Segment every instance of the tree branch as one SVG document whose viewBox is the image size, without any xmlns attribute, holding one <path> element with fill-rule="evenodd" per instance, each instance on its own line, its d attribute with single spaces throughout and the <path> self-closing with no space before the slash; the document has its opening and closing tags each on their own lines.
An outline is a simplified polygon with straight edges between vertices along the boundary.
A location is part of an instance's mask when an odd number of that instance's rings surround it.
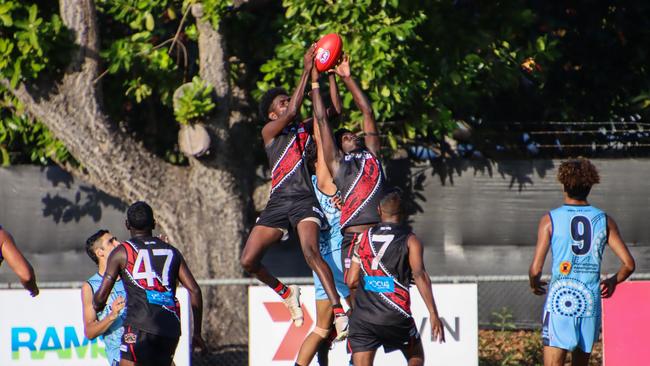
<svg viewBox="0 0 650 366">
<path fill-rule="evenodd" d="M 56 137 L 63 142 L 71 153 L 80 163 L 89 182 L 108 193 L 129 201 L 147 198 L 153 205 L 173 211 L 172 207 L 164 207 L 171 204 L 164 199 L 166 192 L 182 186 L 182 181 L 187 175 L 186 169 L 175 167 L 154 156 L 124 131 L 118 130 L 101 111 L 100 88 L 92 82 L 97 78 L 99 61 L 99 41 L 95 8 L 92 0 L 60 0 L 60 11 L 63 23 L 74 32 L 75 40 L 78 47 L 61 81 L 57 83 L 51 92 L 44 92 L 37 87 L 22 83 L 13 89 L 7 80 L 0 81 L 14 96 L 24 104 L 28 113 L 45 124 Z M 162 225 L 174 226 L 170 219 Z"/>
</svg>

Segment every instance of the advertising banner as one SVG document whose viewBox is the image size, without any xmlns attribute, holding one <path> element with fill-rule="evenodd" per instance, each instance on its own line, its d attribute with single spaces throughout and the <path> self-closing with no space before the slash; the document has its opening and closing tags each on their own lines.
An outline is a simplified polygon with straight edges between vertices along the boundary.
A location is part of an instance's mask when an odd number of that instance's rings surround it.
<svg viewBox="0 0 650 366">
<path fill-rule="evenodd" d="M 635 281 L 633 282 L 625 282 L 618 285 L 612 297 L 608 299 L 603 299 L 603 361 L 605 366 L 616 366 L 620 365 L 633 366 L 647 366 L 650 361 L 650 347 L 648 347 L 648 329 L 650 329 L 650 311 L 648 305 L 650 301 L 650 281 Z"/>
<path fill-rule="evenodd" d="M 432 342 L 428 311 L 415 286 L 411 286 L 411 307 L 415 322 L 422 337 L 425 355 L 425 366 L 458 365 L 470 366 L 478 364 L 477 284 L 434 284 L 432 288 L 437 307 L 445 329 L 446 343 L 441 344 Z M 302 342 L 315 325 L 316 317 L 313 286 L 301 286 L 301 302 L 304 314 L 304 324 L 298 328 L 293 325 L 288 310 L 274 291 L 268 287 L 252 286 L 249 289 L 249 361 L 251 366 L 293 366 Z M 381 348 L 377 353 L 374 365 L 379 366 L 407 365 L 400 351 L 385 354 Z M 329 355 L 330 365 L 346 365 L 350 356 L 346 353 L 345 341 L 334 345 Z M 315 360 L 311 365 L 318 365 Z"/>
<path fill-rule="evenodd" d="M 33 299 L 25 290 L 0 290 L 0 354 L 0 365 L 35 366 L 108 366 L 103 342 L 98 338 L 91 341 L 85 338 L 83 325 L 81 295 L 81 289 L 44 289 Z M 190 313 L 188 292 L 180 287 L 176 295 L 181 304 L 182 332 L 174 361 L 177 366 L 190 366 L 189 343 L 189 323 Z"/>
</svg>

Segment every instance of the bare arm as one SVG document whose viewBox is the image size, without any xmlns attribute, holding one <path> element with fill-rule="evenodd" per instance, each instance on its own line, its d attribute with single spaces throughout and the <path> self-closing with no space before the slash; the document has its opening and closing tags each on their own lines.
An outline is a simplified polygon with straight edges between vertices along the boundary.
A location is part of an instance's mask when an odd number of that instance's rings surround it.
<svg viewBox="0 0 650 366">
<path fill-rule="evenodd" d="M 17 247 L 10 233 L 0 228 L 0 250 L 3 257 L 11 269 L 17 276 L 25 289 L 30 292 L 31 297 L 35 297 L 40 293 L 36 282 L 34 270 L 30 263 L 27 261 Z"/>
<path fill-rule="evenodd" d="M 203 305 L 202 292 L 192 273 L 189 269 L 183 257 L 182 256 L 179 271 L 179 282 L 188 290 L 190 298 L 190 303 L 192 308 L 193 320 L 193 345 L 203 349 L 205 349 L 205 345 L 201 335 L 202 331 L 202 319 Z"/>
<path fill-rule="evenodd" d="M 337 74 L 342 78 L 347 88 L 351 93 L 356 106 L 362 113 L 363 117 L 362 128 L 365 135 L 364 137 L 366 148 L 376 156 L 378 156 L 380 148 L 380 142 L 378 130 L 371 105 L 366 96 L 356 82 L 350 75 L 349 57 L 346 55 L 341 63 L 336 70 Z"/>
<path fill-rule="evenodd" d="M 304 96 L 304 91 L 309 77 L 309 73 L 312 68 L 314 56 L 315 56 L 315 45 L 312 45 L 304 56 L 304 68 L 298 86 L 294 91 L 289 101 L 287 113 L 280 117 L 267 123 L 262 130 L 262 135 L 265 145 L 268 145 L 289 123 L 295 119 L 302 104 Z"/>
<path fill-rule="evenodd" d="M 432 341 L 438 341 L 441 343 L 445 341 L 444 328 L 439 318 L 437 309 L 432 292 L 430 278 L 425 268 L 423 261 L 423 247 L 420 241 L 415 235 L 411 235 L 408 239 L 409 263 L 412 273 L 413 278 L 420 294 L 424 301 L 430 314 L 430 318 L 432 331 Z"/>
<path fill-rule="evenodd" d="M 103 310 L 106 304 L 108 298 L 120 271 L 126 266 L 127 257 L 126 256 L 126 251 L 123 245 L 120 245 L 112 251 L 107 261 L 107 267 L 100 287 L 94 295 L 92 300 L 92 304 L 95 312 L 99 312 Z"/>
<path fill-rule="evenodd" d="M 626 280 L 635 270 L 635 261 L 633 258 L 621 236 L 617 225 L 613 218 L 607 216 L 607 224 L 609 233 L 608 242 L 611 249 L 621 262 L 621 265 L 616 274 L 601 282 L 601 295 L 606 298 L 611 297 L 613 294 L 617 284 Z"/>
<path fill-rule="evenodd" d="M 330 96 L 332 103 L 333 111 L 328 111 L 328 117 L 333 118 L 341 115 L 342 111 L 342 103 L 340 95 L 336 81 L 336 74 L 331 71 L 328 75 L 328 79 L 330 92 Z"/>
<path fill-rule="evenodd" d="M 540 220 L 538 227 L 537 242 L 534 256 L 529 271 L 529 276 L 530 286 L 533 292 L 537 295 L 542 295 L 546 293 L 546 291 L 543 286 L 545 286 L 546 282 L 541 281 L 541 276 L 544 264 L 550 245 L 552 230 L 552 225 L 550 217 L 550 214 L 545 214 Z"/>
<path fill-rule="evenodd" d="M 92 289 L 88 283 L 84 283 L 81 290 L 82 296 L 83 319 L 84 323 L 84 335 L 90 340 L 94 339 L 106 332 L 109 328 L 119 316 L 119 312 L 124 308 L 124 300 L 121 296 L 116 298 L 112 305 L 111 313 L 102 320 L 97 320 L 97 314 L 94 309 L 92 303 L 93 298 Z"/>
<path fill-rule="evenodd" d="M 320 143 L 323 153 L 322 157 L 332 176 L 335 176 L 338 170 L 340 154 L 339 150 L 335 143 L 333 134 L 328 122 L 327 115 L 324 106 L 322 98 L 317 89 L 312 92 L 313 106 L 315 119 L 319 129 Z M 311 72 L 311 79 L 313 83 L 318 81 L 318 72 L 314 66 Z"/>
<path fill-rule="evenodd" d="M 317 150 L 317 157 L 315 167 L 315 171 L 317 179 L 318 188 L 324 193 L 329 195 L 333 195 L 337 192 L 337 188 L 333 181 L 332 175 L 324 159 L 324 155 L 318 123 L 314 123 L 314 137 L 316 142 Z"/>
</svg>

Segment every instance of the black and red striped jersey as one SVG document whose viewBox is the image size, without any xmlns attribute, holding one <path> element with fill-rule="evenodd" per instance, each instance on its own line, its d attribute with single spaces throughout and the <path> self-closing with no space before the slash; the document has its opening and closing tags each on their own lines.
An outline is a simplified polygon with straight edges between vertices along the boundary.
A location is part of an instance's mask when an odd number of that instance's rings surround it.
<svg viewBox="0 0 650 366">
<path fill-rule="evenodd" d="M 393 325 L 402 324 L 411 318 L 409 286 L 412 278 L 412 274 L 409 262 L 408 237 L 412 234 L 409 229 L 401 225 L 389 223 L 379 223 L 364 232 L 355 251 L 360 261 L 360 279 L 355 298 L 354 316 L 372 324 Z"/>
<path fill-rule="evenodd" d="M 341 192 L 343 200 L 343 204 L 340 221 L 342 230 L 348 227 L 359 225 L 374 224 L 380 221 L 378 210 L 378 206 L 384 181 L 382 166 L 378 158 L 365 148 L 360 148 L 344 155 L 340 161 L 339 168 L 334 180 L 336 185 Z"/>
<path fill-rule="evenodd" d="M 291 124 L 284 128 L 282 132 L 276 136 L 270 144 L 264 147 L 268 158 L 271 171 L 272 182 L 271 189 L 271 196 L 302 196 L 313 195 L 311 179 L 305 159 L 305 151 L 308 146 L 314 142 L 311 136 L 312 126 L 312 121 Z"/>
<path fill-rule="evenodd" d="M 125 267 L 120 273 L 127 295 L 126 318 L 123 324 L 152 334 L 169 337 L 179 337 L 181 332 L 180 323 L 180 305 L 175 295 L 182 255 L 176 248 L 156 237 L 134 237 L 122 243 L 127 255 L 127 262 Z"/>
</svg>

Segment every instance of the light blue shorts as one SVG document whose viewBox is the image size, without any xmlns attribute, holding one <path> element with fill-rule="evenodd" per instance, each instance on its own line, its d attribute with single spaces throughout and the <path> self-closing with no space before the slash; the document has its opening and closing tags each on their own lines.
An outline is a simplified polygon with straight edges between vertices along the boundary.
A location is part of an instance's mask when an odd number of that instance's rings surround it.
<svg viewBox="0 0 650 366">
<path fill-rule="evenodd" d="M 334 252 L 322 255 L 323 259 L 327 263 L 331 270 L 337 291 L 341 297 L 346 298 L 351 294 L 344 280 L 344 275 L 342 270 L 342 266 L 340 258 L 340 251 L 336 251 Z M 316 273 L 313 273 L 315 292 L 315 300 L 327 300 L 328 298 L 323 286 Z"/>
<path fill-rule="evenodd" d="M 555 314 L 546 310 L 544 317 L 542 329 L 542 338 L 544 346 L 549 346 L 564 349 L 568 351 L 572 351 L 579 347 L 584 353 L 591 353 L 593 346 L 599 335 L 601 323 L 601 316 L 589 317 L 572 317 Z"/>
</svg>

